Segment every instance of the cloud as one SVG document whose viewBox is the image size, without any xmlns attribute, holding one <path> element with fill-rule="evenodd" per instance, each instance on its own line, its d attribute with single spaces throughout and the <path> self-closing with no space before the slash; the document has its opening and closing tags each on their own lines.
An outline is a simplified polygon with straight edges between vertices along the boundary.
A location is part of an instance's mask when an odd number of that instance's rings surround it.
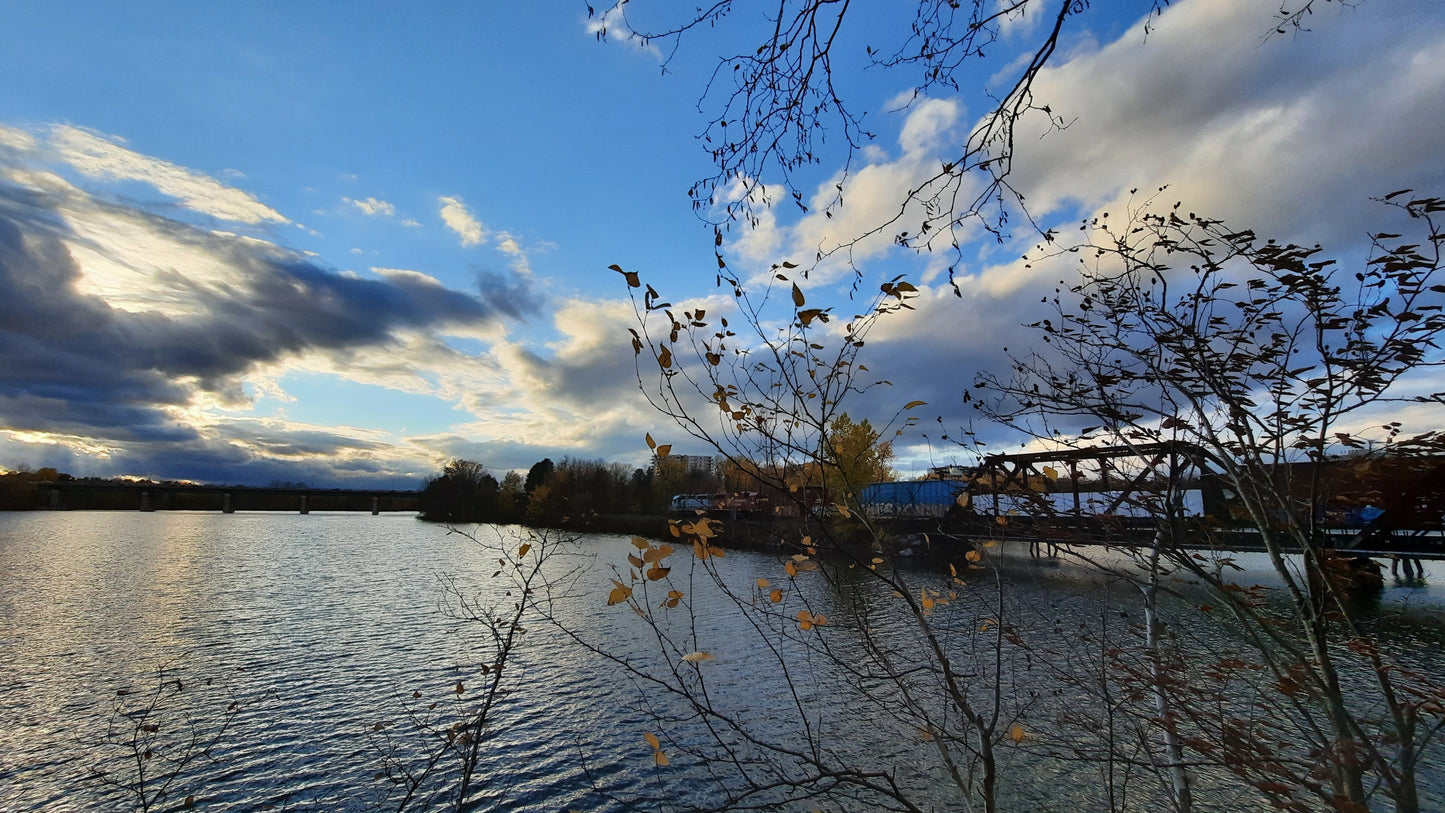
<svg viewBox="0 0 1445 813">
<path fill-rule="evenodd" d="M 468 210 L 460 197 L 452 196 L 442 196 L 437 199 L 440 205 L 439 213 L 445 225 L 458 235 L 462 246 L 466 247 L 476 245 L 485 241 L 487 234 L 483 225 Z"/>
<path fill-rule="evenodd" d="M 769 276 L 768 267 L 782 258 L 809 265 L 820 255 L 831 255 L 811 271 L 809 285 L 827 284 L 850 275 L 854 267 L 884 257 L 893 250 L 897 231 L 908 227 L 888 225 L 895 221 L 904 224 L 923 216 L 924 205 L 904 200 L 910 191 L 919 188 L 938 173 L 962 127 L 963 105 L 956 99 L 921 98 L 913 101 L 903 117 L 894 155 L 874 144 L 864 151 L 866 162 L 845 174 L 840 172 L 819 185 L 808 201 L 809 212 L 787 224 L 777 214 L 777 207 L 760 208 L 755 223 L 741 230 L 728 244 L 728 249 L 751 263 L 756 280 Z M 722 203 L 736 200 L 744 186 L 740 181 L 725 191 Z M 766 187 L 753 190 L 752 195 L 779 199 L 780 191 Z M 947 246 L 950 235 L 939 233 L 937 240 Z M 836 196 L 842 196 L 842 206 L 831 206 Z"/>
<path fill-rule="evenodd" d="M 589 36 L 599 39 L 605 38 L 615 42 L 625 43 L 640 52 L 662 59 L 661 49 L 632 29 L 626 18 L 626 7 L 629 0 L 622 0 L 599 15 L 589 15 L 584 24 L 585 30 Z"/>
<path fill-rule="evenodd" d="M 1310 31 L 1264 37 L 1271 29 L 1270 10 L 1247 0 L 1175 3 L 1156 18 L 1146 38 L 1141 24 L 1096 51 L 1081 54 L 1042 73 L 1034 87 L 1036 98 L 1072 124 L 1036 140 L 1037 125 L 1019 138 L 1014 182 L 1038 214 L 1081 208 L 1086 212 L 1119 207 L 1131 188 L 1153 189 L 1168 183 L 1170 201 L 1183 200 L 1190 209 L 1287 239 L 1333 243 L 1364 235 L 1358 224 L 1372 215 L 1370 198 L 1406 186 L 1439 190 L 1445 177 L 1435 134 L 1445 128 L 1445 14 L 1439 4 L 1424 2 L 1381 3 L 1312 17 Z"/>
<path fill-rule="evenodd" d="M 368 197 L 364 199 L 353 199 L 349 197 L 343 197 L 343 201 L 353 206 L 367 216 L 383 216 L 390 217 L 395 215 L 396 209 L 392 203 L 372 197 Z"/>
<path fill-rule="evenodd" d="M 223 184 L 205 174 L 130 150 L 112 138 L 71 126 L 55 125 L 50 130 L 49 145 L 65 163 L 88 177 L 105 180 L 138 181 L 148 184 L 194 211 L 221 219 L 250 224 L 265 222 L 290 223 L 288 219 L 244 191 Z"/>
<path fill-rule="evenodd" d="M 445 335 L 499 333 L 507 320 L 527 317 L 541 306 L 527 279 L 491 274 L 472 292 L 449 289 L 429 274 L 378 267 L 375 279 L 340 273 L 264 240 L 206 229 L 93 195 L 44 170 L 0 165 L 0 441 L 18 456 L 44 443 L 48 461 L 62 448 L 86 454 L 85 473 L 132 473 L 252 482 L 293 465 L 316 476 L 330 469 L 339 477 L 394 476 L 417 468 L 417 448 L 388 452 L 359 430 L 332 438 L 323 428 L 261 423 L 243 417 L 256 390 L 277 397 L 277 372 L 326 359 L 345 377 L 347 356 L 371 358 L 378 370 L 390 350 L 419 344 L 445 349 Z M 375 379 L 389 386 L 409 376 L 413 389 L 437 395 L 436 368 L 401 366 Z"/>
</svg>

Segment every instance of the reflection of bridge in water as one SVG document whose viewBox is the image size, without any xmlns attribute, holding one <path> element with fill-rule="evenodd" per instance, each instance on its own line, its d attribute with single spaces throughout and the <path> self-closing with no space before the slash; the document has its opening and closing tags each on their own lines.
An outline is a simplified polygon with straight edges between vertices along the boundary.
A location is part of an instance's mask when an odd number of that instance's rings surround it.
<svg viewBox="0 0 1445 813">
<path fill-rule="evenodd" d="M 1104 545 L 1123 548 L 1151 546 L 1165 517 L 1174 518 L 1172 546 L 1199 551 L 1264 552 L 1263 537 L 1227 478 L 1211 468 L 1197 448 L 1176 442 L 991 456 L 958 486 L 968 494 L 931 518 L 896 510 L 886 523 L 894 533 L 940 533 L 954 537 L 1020 540 L 1042 545 Z M 1287 500 L 1294 520 L 1314 518 L 1317 544 L 1346 555 L 1445 560 L 1445 456 L 1419 456 L 1290 463 L 1270 467 L 1259 476 L 1276 480 L 1269 490 Z"/>
<path fill-rule="evenodd" d="M 314 511 L 368 511 L 374 515 L 384 512 L 410 512 L 420 510 L 420 492 L 414 491 L 225 486 L 74 480 L 40 484 L 40 489 L 50 491 L 49 507 L 54 510 L 129 510 L 152 511 L 179 510 L 217 511 L 225 513 L 240 511 L 287 511 L 304 514 Z"/>
</svg>

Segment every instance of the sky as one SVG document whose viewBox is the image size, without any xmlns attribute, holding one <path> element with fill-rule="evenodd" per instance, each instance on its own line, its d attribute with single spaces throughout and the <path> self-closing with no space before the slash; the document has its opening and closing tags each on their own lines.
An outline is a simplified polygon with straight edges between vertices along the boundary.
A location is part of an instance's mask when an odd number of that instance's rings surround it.
<svg viewBox="0 0 1445 813">
<path fill-rule="evenodd" d="M 262 484 L 281 478 L 326 487 L 415 487 L 453 456 L 480 461 L 496 474 L 567 456 L 646 466 L 648 433 L 683 453 L 704 453 L 640 397 L 628 332 L 634 313 L 614 264 L 636 271 L 678 305 L 728 314 L 732 299 L 716 290 L 713 228 L 689 205 L 688 186 L 713 170 L 701 133 L 711 110 L 701 96 L 719 55 L 759 41 L 761 4 L 744 4 L 725 25 L 684 39 L 676 52 L 628 38 L 626 26 L 668 22 L 671 4 L 635 0 L 602 41 L 584 3 L 88 3 L 8 3 L 6 48 L 0 51 L 0 469 L 52 467 L 75 474 Z M 1062 223 L 1129 206 L 1129 190 L 1161 187 L 1190 209 L 1290 241 L 1324 244 L 1335 256 L 1362 260 L 1383 213 L 1370 199 L 1407 186 L 1435 195 L 1445 188 L 1445 7 L 1430 0 L 1319 2 L 1304 31 L 1274 32 L 1277 2 L 1178 0 L 1150 18 L 1151 2 L 1095 4 L 1068 31 L 1034 91 L 1069 126 L 1046 134 L 1038 122 L 1019 139 L 1014 182 L 1042 224 Z M 916 78 L 899 71 L 861 70 L 863 45 L 894 36 L 909 23 L 896 4 L 872 4 L 840 41 L 839 84 L 875 137 L 849 160 L 835 137 L 799 178 L 821 201 L 841 182 L 846 205 L 832 214 L 779 205 L 727 230 L 720 251 L 747 277 L 849 238 L 897 207 L 908 187 L 948 159 L 1046 15 L 1009 20 L 995 54 L 965 78 L 963 91 L 908 99 Z M 863 360 L 894 383 L 857 401 L 856 412 L 882 421 L 913 399 L 949 426 L 968 420 L 960 396 L 978 370 L 1001 370 L 1055 272 L 1019 261 L 1038 234 L 1018 227 L 1002 241 L 967 231 L 957 297 L 943 274 L 953 254 L 904 251 L 886 237 L 861 241 L 852 255 L 866 290 L 903 273 L 921 289 L 913 312 L 875 327 Z M 895 440 L 895 467 L 906 476 L 966 455 L 923 429 Z M 805 284 L 810 300 L 846 307 L 852 272 L 825 263 Z"/>
</svg>

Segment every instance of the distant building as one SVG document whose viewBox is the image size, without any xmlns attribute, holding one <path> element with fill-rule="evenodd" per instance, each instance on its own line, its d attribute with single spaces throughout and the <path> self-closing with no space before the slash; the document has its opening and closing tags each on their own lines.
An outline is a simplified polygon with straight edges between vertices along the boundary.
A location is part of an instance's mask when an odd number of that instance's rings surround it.
<svg viewBox="0 0 1445 813">
<path fill-rule="evenodd" d="M 682 464 L 683 471 L 690 473 L 696 472 L 700 473 L 711 474 L 717 471 L 716 460 L 713 456 L 701 455 L 672 454 L 667 456 L 667 460 Z M 655 454 L 652 463 L 654 469 L 658 466 L 659 459 Z"/>
<path fill-rule="evenodd" d="M 929 480 L 960 480 L 975 477 L 978 473 L 978 467 L 964 466 L 955 464 L 929 468 L 927 475 L 922 479 Z"/>
</svg>

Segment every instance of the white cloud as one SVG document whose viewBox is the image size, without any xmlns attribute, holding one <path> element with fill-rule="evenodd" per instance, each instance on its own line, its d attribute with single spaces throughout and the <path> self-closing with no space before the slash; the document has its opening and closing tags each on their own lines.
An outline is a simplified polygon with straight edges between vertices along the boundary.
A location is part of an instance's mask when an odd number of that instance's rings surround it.
<svg viewBox="0 0 1445 813">
<path fill-rule="evenodd" d="M 808 203 L 810 212 L 785 225 L 777 215 L 778 207 L 759 208 L 756 222 L 744 227 L 729 243 L 728 249 L 753 264 L 758 280 L 767 275 L 767 266 L 784 258 L 803 264 L 811 263 L 817 255 L 849 247 L 812 270 L 809 285 L 833 282 L 851 271 L 852 265 L 879 258 L 894 247 L 896 231 L 906 226 L 878 228 L 897 218 L 900 225 L 922 216 L 923 205 L 904 202 L 907 194 L 938 174 L 959 133 L 964 110 L 957 100 L 924 98 L 913 101 L 904 117 L 898 140 L 899 151 L 895 157 L 875 144 L 863 152 L 866 163 L 848 173 L 846 178 L 840 173 L 820 184 Z M 743 193 L 741 184 L 735 184 L 724 193 L 734 200 Z M 843 205 L 829 208 L 841 184 Z M 947 244 L 948 233 L 939 233 L 935 239 Z M 765 191 L 756 188 L 752 194 L 759 199 Z M 778 190 L 769 190 L 772 199 L 778 199 Z M 966 178 L 965 185 L 976 183 Z"/>
<path fill-rule="evenodd" d="M 1373 205 L 1368 199 L 1406 185 L 1436 188 L 1445 180 L 1445 167 L 1434 135 L 1445 128 L 1445 18 L 1438 4 L 1405 0 L 1314 16 L 1310 31 L 1261 39 L 1271 24 L 1270 9 L 1249 0 L 1175 3 L 1156 19 L 1147 40 L 1138 24 L 1114 42 L 1043 72 L 1035 86 L 1036 97 L 1073 124 L 1040 139 L 1021 133 L 1013 180 L 1037 214 L 1082 204 L 1086 211 L 1119 207 L 1131 188 L 1152 189 L 1168 183 L 1167 197 L 1210 217 L 1221 217 L 1271 236 L 1328 243 L 1357 239 Z"/>
<path fill-rule="evenodd" d="M 430 285 L 438 287 L 444 287 L 443 283 L 433 276 L 414 270 L 374 266 L 369 270 L 389 280 L 405 280 L 420 284 Z"/>
<path fill-rule="evenodd" d="M 440 205 L 439 213 L 445 225 L 458 235 L 463 246 L 470 246 L 482 243 L 487 237 L 484 226 L 469 211 L 460 197 L 454 196 L 442 196 L 437 199 Z"/>
<path fill-rule="evenodd" d="M 513 271 L 519 274 L 528 276 L 532 274 L 529 254 L 520 243 L 515 236 L 505 231 L 499 231 L 497 235 L 497 249 L 512 258 L 510 266 Z"/>
<path fill-rule="evenodd" d="M 355 199 L 348 197 L 343 197 L 343 201 L 353 206 L 367 216 L 394 216 L 396 209 L 392 203 L 373 197 L 369 197 L 362 199 Z"/>
<path fill-rule="evenodd" d="M 4 126 L 0 124 L 0 148 L 5 148 L 23 152 L 31 152 L 38 148 L 39 144 L 31 134 L 19 129 Z"/>
<path fill-rule="evenodd" d="M 585 21 L 585 31 L 594 38 L 604 37 L 614 42 L 626 43 L 638 51 L 662 59 L 662 53 L 656 45 L 646 40 L 630 27 L 625 16 L 625 10 L 628 0 L 622 0 L 601 14 L 591 17 Z"/>
<path fill-rule="evenodd" d="M 57 151 L 62 159 L 84 175 L 99 179 L 140 181 L 154 186 L 158 191 L 175 198 L 192 210 L 221 219 L 251 224 L 264 222 L 289 223 L 288 219 L 242 190 L 227 186 L 207 175 L 166 161 L 132 151 L 114 140 L 89 131 L 65 125 L 56 125 L 51 128 L 50 146 Z"/>
</svg>

